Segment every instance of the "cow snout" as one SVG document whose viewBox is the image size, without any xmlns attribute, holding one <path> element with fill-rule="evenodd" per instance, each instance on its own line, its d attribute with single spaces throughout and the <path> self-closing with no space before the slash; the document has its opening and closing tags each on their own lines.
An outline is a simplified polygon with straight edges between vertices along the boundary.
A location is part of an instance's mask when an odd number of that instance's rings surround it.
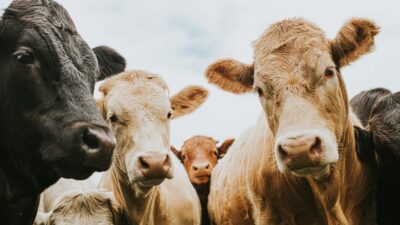
<svg viewBox="0 0 400 225">
<path fill-rule="evenodd" d="M 311 136 L 305 136 L 292 138 L 288 138 L 281 141 L 278 146 L 278 154 L 283 163 L 292 171 L 300 170 L 306 168 L 312 168 L 316 167 L 321 166 L 320 163 L 323 156 L 323 151 L 321 138 L 312 134 Z"/>
<path fill-rule="evenodd" d="M 211 170 L 210 165 L 210 163 L 206 162 L 204 163 L 200 163 L 194 164 L 192 165 L 192 169 L 195 171 L 201 172 L 202 171 L 209 172 Z"/>
<path fill-rule="evenodd" d="M 84 160 L 83 165 L 94 168 L 98 171 L 103 171 L 108 169 L 111 164 L 113 151 L 116 143 L 115 138 L 107 127 L 102 127 L 94 125 L 83 123 L 79 123 L 74 125 L 74 126 L 79 134 L 81 143 L 80 142 L 81 148 L 84 154 Z"/>
<path fill-rule="evenodd" d="M 173 177 L 172 172 L 172 168 L 171 159 L 168 154 L 156 152 L 155 151 L 153 152 L 149 152 L 145 153 L 138 157 L 138 168 L 139 172 L 143 175 L 144 180 L 161 180 L 166 179 L 164 178 L 170 179 Z"/>
</svg>

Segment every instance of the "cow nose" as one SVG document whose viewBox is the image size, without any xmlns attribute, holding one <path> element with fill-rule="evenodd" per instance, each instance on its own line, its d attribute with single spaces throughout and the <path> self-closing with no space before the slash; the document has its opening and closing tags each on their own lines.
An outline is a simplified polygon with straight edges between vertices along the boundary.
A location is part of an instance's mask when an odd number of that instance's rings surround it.
<svg viewBox="0 0 400 225">
<path fill-rule="evenodd" d="M 164 179 L 166 178 L 171 179 L 172 177 L 171 160 L 168 154 L 153 151 L 145 153 L 138 157 L 138 168 L 141 173 L 145 179 L 151 180 L 154 179 Z"/>
<path fill-rule="evenodd" d="M 208 163 L 204 163 L 202 164 L 193 164 L 192 167 L 194 171 L 203 170 L 207 170 L 205 171 L 209 170 L 210 166 L 210 164 Z"/>
<path fill-rule="evenodd" d="M 84 165 L 89 166 L 95 168 L 100 171 L 107 170 L 111 164 L 113 151 L 115 146 L 115 137 L 111 133 L 111 132 L 108 128 L 91 125 L 89 125 L 81 129 L 81 147 L 84 152 L 85 156 Z"/>
<path fill-rule="evenodd" d="M 282 161 L 292 170 L 301 169 L 301 168 L 317 166 L 322 156 L 322 145 L 321 138 L 312 134 L 311 136 L 303 136 L 294 138 L 290 138 L 283 140 L 279 143 L 278 148 L 279 155 Z"/>
</svg>

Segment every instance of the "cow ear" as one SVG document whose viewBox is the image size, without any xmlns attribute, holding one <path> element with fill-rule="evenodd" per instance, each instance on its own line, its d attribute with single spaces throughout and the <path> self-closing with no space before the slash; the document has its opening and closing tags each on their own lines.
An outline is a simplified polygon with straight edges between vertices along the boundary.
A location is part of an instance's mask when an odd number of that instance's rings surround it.
<svg viewBox="0 0 400 225">
<path fill-rule="evenodd" d="M 170 146 L 171 151 L 176 155 L 179 160 L 182 160 L 182 152 L 178 150 L 173 146 Z"/>
<path fill-rule="evenodd" d="M 126 62 L 125 58 L 113 49 L 106 46 L 99 46 L 94 48 L 93 47 L 93 51 L 96 55 L 100 71 L 100 72 L 97 78 L 96 76 L 96 81 L 100 81 L 108 77 L 119 73 L 124 71 L 126 67 Z"/>
<path fill-rule="evenodd" d="M 170 98 L 171 103 L 171 107 L 173 111 L 171 119 L 175 119 L 186 114 L 188 114 L 194 111 L 205 102 L 208 96 L 208 91 L 202 87 L 198 86 L 190 86 L 185 88 Z"/>
<path fill-rule="evenodd" d="M 208 66 L 205 73 L 209 83 L 212 83 L 227 91 L 235 93 L 242 93 L 251 91 L 253 89 L 254 75 L 254 65 L 245 64 L 232 59 L 222 59 Z"/>
<path fill-rule="evenodd" d="M 228 150 L 235 140 L 236 139 L 228 139 L 224 141 L 218 148 L 218 154 L 219 158 L 221 158 L 226 154 Z"/>
<path fill-rule="evenodd" d="M 366 19 L 358 19 L 354 18 L 347 22 L 341 29 L 334 40 L 332 40 L 331 44 L 331 48 L 332 56 L 335 62 L 338 67 L 342 67 L 347 65 L 361 57 L 363 55 L 373 50 L 374 46 L 374 40 L 375 36 L 379 33 L 380 29 L 373 21 Z"/>
<path fill-rule="evenodd" d="M 45 225 L 50 216 L 52 212 L 45 213 L 41 212 L 37 212 L 36 218 L 35 219 L 33 225 Z"/>
<path fill-rule="evenodd" d="M 360 159 L 366 161 L 370 161 L 374 159 L 375 151 L 374 147 L 373 140 L 371 133 L 368 131 L 356 126 L 354 126 L 355 137 L 356 143 L 356 150 L 358 155 Z"/>
</svg>

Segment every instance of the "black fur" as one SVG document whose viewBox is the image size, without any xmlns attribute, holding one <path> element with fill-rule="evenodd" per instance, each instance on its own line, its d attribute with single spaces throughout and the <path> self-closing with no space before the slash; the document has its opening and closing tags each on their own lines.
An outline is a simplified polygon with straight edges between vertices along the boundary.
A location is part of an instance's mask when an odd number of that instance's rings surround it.
<svg viewBox="0 0 400 225">
<path fill-rule="evenodd" d="M 357 98 L 353 98 L 351 104 L 353 108 L 365 109 L 363 112 L 358 111 L 361 118 L 363 117 L 367 122 L 365 131 L 356 127 L 357 149 L 362 160 L 371 160 L 371 150 L 373 149 L 377 154 L 379 167 L 376 193 L 377 219 L 378 225 L 388 225 L 397 224 L 400 220 L 400 126 L 400 92 L 392 94 L 385 89 L 375 89 L 361 93 Z M 381 94 L 381 97 L 376 97 Z"/>
<path fill-rule="evenodd" d="M 0 215 L 2 224 L 30 224 L 36 213 L 38 195 L 47 187 L 55 182 L 61 177 L 81 179 L 86 178 L 95 171 L 103 169 L 81 165 L 85 157 L 81 151 L 81 144 L 77 143 L 76 137 L 71 134 L 72 124 L 83 121 L 110 132 L 97 109 L 92 96 L 96 77 L 103 77 L 124 70 L 123 59 L 119 54 L 109 48 L 101 47 L 95 51 L 102 52 L 99 69 L 94 53 L 78 34 L 75 27 L 66 10 L 60 5 L 50 0 L 14 0 L 5 12 L 0 20 Z M 35 57 L 31 64 L 25 64 L 18 60 L 17 54 L 22 51 L 29 52 Z M 117 67 L 113 65 L 115 59 Z M 109 160 L 111 164 L 111 154 Z"/>
</svg>

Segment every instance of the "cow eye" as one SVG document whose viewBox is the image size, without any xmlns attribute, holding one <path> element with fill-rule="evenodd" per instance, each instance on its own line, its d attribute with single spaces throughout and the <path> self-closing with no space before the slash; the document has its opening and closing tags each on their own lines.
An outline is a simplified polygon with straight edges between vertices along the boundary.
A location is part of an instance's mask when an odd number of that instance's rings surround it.
<svg viewBox="0 0 400 225">
<path fill-rule="evenodd" d="M 257 87 L 256 90 L 257 92 L 260 97 L 263 96 L 264 96 L 264 94 L 263 90 L 259 87 Z"/>
<path fill-rule="evenodd" d="M 109 117 L 109 121 L 113 123 L 118 121 L 118 117 L 114 114 L 111 114 Z"/>
<path fill-rule="evenodd" d="M 327 68 L 326 68 L 324 76 L 326 79 L 332 78 L 335 74 L 335 72 L 336 72 L 334 67 L 329 67 Z"/>
<path fill-rule="evenodd" d="M 172 116 L 172 112 L 168 112 L 167 117 L 169 120 Z"/>
<path fill-rule="evenodd" d="M 17 62 L 21 64 L 28 65 L 33 64 L 35 60 L 35 58 L 32 53 L 32 52 L 26 49 L 21 49 L 14 53 L 14 58 Z"/>
</svg>

